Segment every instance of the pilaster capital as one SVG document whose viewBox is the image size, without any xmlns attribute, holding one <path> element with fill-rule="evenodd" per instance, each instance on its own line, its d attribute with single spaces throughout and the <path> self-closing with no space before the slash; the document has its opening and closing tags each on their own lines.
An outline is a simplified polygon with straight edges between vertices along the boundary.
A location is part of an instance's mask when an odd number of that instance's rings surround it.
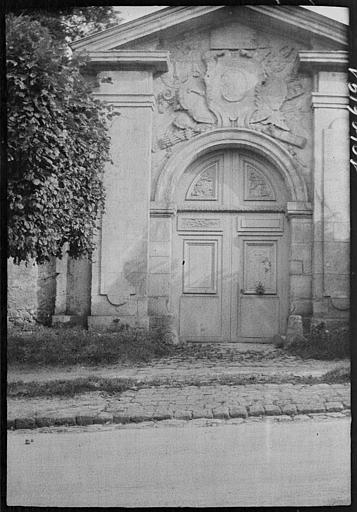
<svg viewBox="0 0 357 512">
<path fill-rule="evenodd" d="M 328 108 L 333 109 L 347 109 L 349 104 L 349 99 L 347 95 L 341 94 L 333 94 L 313 92 L 312 95 L 312 105 L 313 109 L 324 108 L 324 109 Z"/>
<path fill-rule="evenodd" d="M 310 202 L 292 201 L 294 202 L 287 202 L 287 210 L 286 214 L 288 218 L 294 218 L 311 217 L 312 215 L 312 206 Z"/>
<path fill-rule="evenodd" d="M 175 216 L 177 212 L 177 208 L 175 204 L 171 203 L 167 203 L 151 202 L 150 211 L 150 216 L 153 217 L 170 217 Z"/>
<path fill-rule="evenodd" d="M 321 71 L 347 71 L 348 61 L 348 51 L 300 51 L 299 53 L 300 69 L 314 73 Z"/>
</svg>

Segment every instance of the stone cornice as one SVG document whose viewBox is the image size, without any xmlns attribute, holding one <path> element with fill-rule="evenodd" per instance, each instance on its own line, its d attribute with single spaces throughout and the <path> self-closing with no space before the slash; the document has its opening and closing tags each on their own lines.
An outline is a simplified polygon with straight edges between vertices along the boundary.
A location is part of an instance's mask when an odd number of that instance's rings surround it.
<svg viewBox="0 0 357 512">
<path fill-rule="evenodd" d="M 165 51 L 145 51 L 123 50 L 108 50 L 106 51 L 87 51 L 88 64 L 97 67 L 105 67 L 106 65 L 110 65 L 111 69 L 115 66 L 122 68 L 126 67 L 149 68 L 157 72 L 168 72 L 169 52 Z"/>
<path fill-rule="evenodd" d="M 284 23 L 288 24 L 294 27 L 305 30 L 317 36 L 326 38 L 342 45 L 347 46 L 348 42 L 347 35 L 347 26 L 339 22 L 335 21 L 311 11 L 307 11 L 302 8 L 291 6 L 246 6 L 252 10 L 264 14 Z"/>
<path fill-rule="evenodd" d="M 337 94 L 331 94 L 312 92 L 312 105 L 314 109 L 319 108 L 347 109 L 349 104 L 349 99 L 347 95 Z"/>
<path fill-rule="evenodd" d="M 210 5 L 212 6 L 183 6 L 169 7 L 127 23 L 122 24 L 76 41 L 71 45 L 74 51 L 91 50 L 109 50 L 138 39 L 149 36 L 169 28 L 221 9 L 226 6 Z M 253 6 L 247 5 L 245 8 L 266 16 L 290 27 L 306 31 L 317 37 L 321 37 L 347 47 L 347 27 L 341 23 L 329 19 L 323 16 L 299 7 L 285 6 Z"/>
<path fill-rule="evenodd" d="M 299 51 L 300 69 L 306 69 L 314 72 L 321 70 L 347 71 L 348 61 L 348 51 Z"/>
<path fill-rule="evenodd" d="M 185 6 L 169 7 L 148 15 L 115 27 L 100 32 L 91 36 L 87 36 L 71 44 L 73 50 L 78 51 L 84 49 L 108 49 L 116 47 L 137 39 L 150 35 L 154 33 L 214 11 L 225 6 L 212 6 Z"/>
<path fill-rule="evenodd" d="M 93 96 L 96 99 L 110 103 L 114 107 L 145 107 L 153 109 L 155 103 L 155 99 L 153 94 L 118 94 L 94 93 Z"/>
</svg>

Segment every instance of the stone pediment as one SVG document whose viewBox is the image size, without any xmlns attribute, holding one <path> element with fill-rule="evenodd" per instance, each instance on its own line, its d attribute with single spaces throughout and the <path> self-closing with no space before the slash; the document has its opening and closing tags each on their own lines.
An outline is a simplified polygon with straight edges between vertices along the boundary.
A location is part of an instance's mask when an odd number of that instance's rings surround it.
<svg viewBox="0 0 357 512">
<path fill-rule="evenodd" d="M 212 6 L 183 6 L 169 7 L 132 21 L 97 33 L 79 40 L 72 44 L 72 48 L 76 51 L 85 51 L 89 52 L 119 50 L 123 47 L 127 48 L 138 41 L 157 38 L 163 31 L 187 30 L 190 26 L 196 30 L 214 22 L 224 16 L 229 20 L 228 6 L 210 5 Z M 292 36 L 297 35 L 301 39 L 305 38 L 309 41 L 319 40 L 328 47 L 335 50 L 342 50 L 347 49 L 347 27 L 340 23 L 299 7 L 285 6 L 261 6 L 238 6 L 249 25 L 256 23 L 258 28 L 263 26 L 285 32 Z M 252 44 L 251 38 L 245 38 L 243 34 L 239 34 L 239 41 L 234 41 L 235 47 L 239 42 L 239 47 L 243 48 Z M 227 35 L 226 47 L 230 38 L 238 38 L 233 32 Z M 217 47 L 218 43 L 213 34 L 212 39 L 212 45 Z"/>
</svg>

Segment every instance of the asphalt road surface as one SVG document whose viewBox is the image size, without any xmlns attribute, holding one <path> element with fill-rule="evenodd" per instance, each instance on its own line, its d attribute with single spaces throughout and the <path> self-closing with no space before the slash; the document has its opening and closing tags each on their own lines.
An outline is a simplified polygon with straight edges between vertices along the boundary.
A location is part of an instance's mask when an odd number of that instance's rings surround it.
<svg viewBox="0 0 357 512">
<path fill-rule="evenodd" d="M 225 506 L 318 506 L 350 504 L 350 419 L 336 419 L 283 422 L 266 421 L 237 424 L 222 423 L 217 426 L 199 426 L 188 423 L 184 426 L 132 428 L 101 427 L 96 430 L 75 429 L 59 432 L 19 431 L 8 434 L 8 484 L 7 505 L 30 506 L 106 506 L 149 507 L 172 506 L 220 507 Z"/>
</svg>

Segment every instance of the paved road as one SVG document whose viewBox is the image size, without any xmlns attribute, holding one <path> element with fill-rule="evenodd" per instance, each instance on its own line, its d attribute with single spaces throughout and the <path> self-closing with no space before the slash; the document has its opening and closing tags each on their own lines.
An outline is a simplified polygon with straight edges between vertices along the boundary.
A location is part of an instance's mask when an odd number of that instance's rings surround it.
<svg viewBox="0 0 357 512">
<path fill-rule="evenodd" d="M 243 422 L 235 424 L 233 420 L 209 426 L 202 420 L 181 423 L 170 428 L 163 422 L 156 428 L 92 427 L 85 428 L 75 427 L 62 432 L 17 431 L 8 433 L 8 504 L 34 506 L 142 506 L 147 507 L 174 506 L 307 506 L 346 505 L 350 503 L 350 422 L 348 418 L 278 423 L 272 420 Z M 26 439 L 34 441 L 26 445 Z"/>
</svg>

